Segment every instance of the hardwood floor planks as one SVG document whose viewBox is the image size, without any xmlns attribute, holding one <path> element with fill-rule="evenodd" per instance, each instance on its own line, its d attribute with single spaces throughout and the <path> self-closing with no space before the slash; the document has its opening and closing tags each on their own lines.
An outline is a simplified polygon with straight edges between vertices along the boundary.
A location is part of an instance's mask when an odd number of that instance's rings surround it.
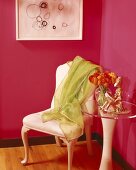
<svg viewBox="0 0 136 170">
<path fill-rule="evenodd" d="M 23 158 L 24 154 L 24 148 L 22 147 L 4 148 L 0 148 L 0 170 L 67 170 L 67 150 L 66 146 L 60 147 L 59 147 L 55 144 L 49 144 L 47 145 L 41 145 L 31 146 L 30 148 L 29 161 L 28 165 L 24 166 L 20 163 Z M 78 142 L 75 147 L 74 151 L 73 164 L 73 169 L 71 170 L 98 170 L 99 168 L 100 161 L 101 157 L 101 147 L 97 142 L 93 142 L 93 146 L 94 154 L 93 156 L 89 156 L 87 152 L 86 143 L 87 142 Z M 114 163 L 114 170 L 122 170 L 122 169 L 116 162 L 112 162 Z"/>
</svg>

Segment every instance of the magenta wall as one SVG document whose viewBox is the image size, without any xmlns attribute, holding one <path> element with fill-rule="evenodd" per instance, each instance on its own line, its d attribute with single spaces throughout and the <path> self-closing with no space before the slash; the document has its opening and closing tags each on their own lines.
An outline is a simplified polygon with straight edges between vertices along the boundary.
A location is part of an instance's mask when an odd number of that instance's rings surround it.
<svg viewBox="0 0 136 170">
<path fill-rule="evenodd" d="M 129 100 L 135 102 L 136 102 L 136 45 L 136 0 L 120 0 L 122 1 L 116 0 L 103 0 L 102 9 L 102 19 L 101 48 L 100 63 L 106 68 L 114 71 L 124 78 L 123 85 L 124 89 L 129 95 Z M 115 132 L 114 141 L 114 147 L 136 170 L 136 120 L 123 120 L 118 122 Z"/>
<path fill-rule="evenodd" d="M 50 102 L 53 94 L 54 89 L 55 77 L 55 70 L 58 65 L 72 59 L 77 55 L 80 55 L 87 59 L 91 60 L 99 64 L 100 48 L 101 18 L 101 0 L 88 0 L 84 1 L 84 12 L 83 35 L 83 41 L 15 41 L 15 0 L 0 0 L 0 9 L 1 13 L 0 18 L 1 23 L 0 30 L 0 138 L 15 138 L 20 137 L 20 131 L 22 124 L 22 118 L 26 115 L 32 112 L 36 112 L 47 108 L 50 106 Z"/>
</svg>

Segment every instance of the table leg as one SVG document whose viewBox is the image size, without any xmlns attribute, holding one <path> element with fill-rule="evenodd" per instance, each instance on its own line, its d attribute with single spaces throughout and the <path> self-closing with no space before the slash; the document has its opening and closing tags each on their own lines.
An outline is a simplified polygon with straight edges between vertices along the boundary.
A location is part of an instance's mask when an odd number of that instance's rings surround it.
<svg viewBox="0 0 136 170">
<path fill-rule="evenodd" d="M 101 161 L 99 170 L 113 170 L 112 163 L 112 143 L 114 131 L 116 123 L 116 120 L 112 119 L 102 118 L 103 134 L 103 148 Z"/>
</svg>

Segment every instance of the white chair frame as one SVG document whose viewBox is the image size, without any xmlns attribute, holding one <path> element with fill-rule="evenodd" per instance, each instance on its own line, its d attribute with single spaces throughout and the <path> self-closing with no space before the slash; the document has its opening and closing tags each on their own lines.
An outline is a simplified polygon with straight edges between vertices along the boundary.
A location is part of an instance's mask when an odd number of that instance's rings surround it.
<svg viewBox="0 0 136 170">
<path fill-rule="evenodd" d="M 68 153 L 68 170 L 71 170 L 72 168 L 72 164 L 73 154 L 75 143 L 76 143 L 78 139 L 76 138 L 69 141 L 67 140 L 63 134 L 59 132 L 55 133 L 51 131 L 49 130 L 51 129 L 46 129 L 46 125 L 48 123 L 44 122 L 43 124 L 41 119 L 40 125 L 41 123 L 44 128 L 44 130 L 38 128 L 33 125 L 29 124 L 28 117 L 29 119 L 29 120 L 35 116 L 40 115 L 44 112 L 47 110 L 40 112 L 31 114 L 27 116 L 24 117 L 23 122 L 22 130 L 21 131 L 22 139 L 24 146 L 25 154 L 24 159 L 20 162 L 24 165 L 28 163 L 29 150 L 28 139 L 28 131 L 31 130 L 39 131 L 45 133 L 55 136 L 56 144 L 60 146 L 62 146 L 62 140 L 65 144 L 66 142 Z M 91 132 L 92 120 L 92 116 L 86 114 L 85 116 L 84 114 L 84 129 L 86 136 L 87 146 L 89 156 L 90 155 L 92 155 L 92 147 Z M 56 88 L 58 87 L 60 83 L 67 73 L 68 72 L 69 68 L 68 64 L 63 64 L 58 67 L 56 73 Z M 90 100 L 90 98 L 93 98 L 93 95 L 91 95 L 91 96 L 87 102 L 86 103 L 89 101 L 89 105 L 88 108 L 90 108 L 93 112 L 93 105 L 91 105 Z M 53 99 L 51 105 L 51 109 L 53 108 L 54 98 Z M 38 122 L 37 125 L 38 127 Z M 59 131 L 61 130 L 60 128 Z M 50 121 L 49 122 L 50 124 Z"/>
</svg>

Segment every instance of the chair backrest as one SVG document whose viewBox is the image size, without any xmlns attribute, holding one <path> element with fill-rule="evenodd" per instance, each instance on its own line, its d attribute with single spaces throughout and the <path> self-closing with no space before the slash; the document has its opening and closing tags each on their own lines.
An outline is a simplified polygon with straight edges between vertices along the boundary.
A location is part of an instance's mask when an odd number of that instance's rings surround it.
<svg viewBox="0 0 136 170">
<path fill-rule="evenodd" d="M 58 66 L 56 72 L 56 85 L 55 89 L 57 89 L 60 84 L 68 72 L 69 68 L 69 66 L 66 62 L 65 64 Z M 51 107 L 53 110 L 54 106 L 54 96 L 51 103 Z"/>
<path fill-rule="evenodd" d="M 60 84 L 68 72 L 69 68 L 70 68 L 68 64 L 66 62 L 65 64 L 58 66 L 57 70 L 56 71 L 56 85 L 55 89 L 57 89 Z M 94 92 L 93 95 L 92 93 L 90 97 L 89 95 L 89 97 L 85 103 L 87 103 L 85 105 L 87 110 L 89 113 L 93 113 L 95 109 L 95 104 L 93 98 L 94 100 Z M 54 107 L 54 96 L 51 103 L 51 109 L 55 108 Z M 95 88 L 94 86 L 94 90 L 95 92 Z"/>
</svg>

